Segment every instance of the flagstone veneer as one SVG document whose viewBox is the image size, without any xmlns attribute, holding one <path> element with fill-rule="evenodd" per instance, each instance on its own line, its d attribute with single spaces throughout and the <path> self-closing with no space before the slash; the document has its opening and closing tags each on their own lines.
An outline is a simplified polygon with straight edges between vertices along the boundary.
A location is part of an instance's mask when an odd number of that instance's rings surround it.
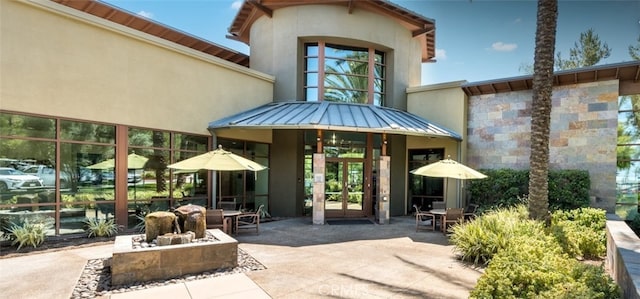
<svg viewBox="0 0 640 299">
<path fill-rule="evenodd" d="M 577 169 L 588 170 L 591 178 L 593 206 L 608 207 L 615 207 L 615 188 L 618 99 L 618 80 L 606 81 L 555 87 L 553 91 L 550 133 L 550 169 Z M 469 97 L 468 132 L 468 163 L 476 168 L 497 169 L 503 168 L 528 169 L 530 153 L 530 129 L 532 91 L 521 91 Z"/>
</svg>

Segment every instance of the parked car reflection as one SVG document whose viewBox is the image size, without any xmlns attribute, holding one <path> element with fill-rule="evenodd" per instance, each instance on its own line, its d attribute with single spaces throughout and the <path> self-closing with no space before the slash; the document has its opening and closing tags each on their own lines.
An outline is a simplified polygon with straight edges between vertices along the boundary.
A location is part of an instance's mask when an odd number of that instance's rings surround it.
<svg viewBox="0 0 640 299">
<path fill-rule="evenodd" d="M 8 192 L 14 190 L 25 190 L 41 188 L 43 185 L 43 181 L 39 177 L 32 175 L 27 174 L 23 172 L 12 168 L 6 167 L 0 167 L 0 193 Z"/>
</svg>

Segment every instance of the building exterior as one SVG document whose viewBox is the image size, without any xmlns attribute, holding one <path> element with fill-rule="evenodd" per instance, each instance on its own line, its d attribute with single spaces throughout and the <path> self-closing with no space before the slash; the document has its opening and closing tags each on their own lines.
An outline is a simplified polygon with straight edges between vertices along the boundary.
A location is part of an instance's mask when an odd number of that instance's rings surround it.
<svg viewBox="0 0 640 299">
<path fill-rule="evenodd" d="M 435 21 L 383 0 L 334 2 L 267 0 L 244 3 L 229 30 L 231 37 L 248 44 L 252 52 L 248 56 L 95 1 L 35 0 L 0 0 L 0 166 L 13 170 L 36 169 L 32 172 L 3 175 L 0 167 L 0 223 L 28 218 L 53 219 L 56 235 L 81 232 L 81 221 L 88 217 L 111 218 L 132 230 L 145 212 L 191 203 L 212 207 L 224 200 L 241 209 L 254 209 L 263 204 L 273 217 L 311 216 L 313 223 L 322 224 L 326 218 L 369 217 L 386 224 L 391 216 L 409 214 L 413 204 L 425 206 L 442 200 L 450 207 L 464 205 L 462 183 L 444 184 L 444 179 L 410 176 L 409 170 L 448 157 L 478 168 L 524 168 L 528 166 L 527 122 L 530 94 L 530 77 L 474 83 L 460 82 L 420 87 L 421 64 L 435 57 Z M 554 98 L 554 120 L 552 134 L 552 167 L 588 169 L 592 176 L 594 205 L 613 210 L 616 202 L 616 133 L 619 96 L 638 94 L 638 62 L 557 74 Z M 269 167 L 264 172 L 219 172 L 170 170 L 167 165 L 205 152 L 219 146 Z"/>
</svg>

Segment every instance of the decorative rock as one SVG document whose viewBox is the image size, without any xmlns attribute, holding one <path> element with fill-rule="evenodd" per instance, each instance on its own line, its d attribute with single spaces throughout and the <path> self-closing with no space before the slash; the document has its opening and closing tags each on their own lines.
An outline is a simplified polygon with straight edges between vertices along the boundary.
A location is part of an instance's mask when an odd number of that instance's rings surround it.
<svg viewBox="0 0 640 299">
<path fill-rule="evenodd" d="M 205 220 L 206 210 L 203 206 L 193 205 L 189 204 L 178 208 L 174 212 L 177 217 L 178 221 L 178 225 L 180 229 L 180 232 L 186 232 L 190 231 L 195 233 L 195 238 L 204 238 L 205 234 L 206 226 Z"/>
<path fill-rule="evenodd" d="M 148 214 L 145 218 L 145 224 L 146 240 L 154 240 L 157 236 L 162 235 L 169 233 L 173 233 L 175 226 L 176 215 L 170 212 L 159 211 Z"/>
<path fill-rule="evenodd" d="M 195 235 L 193 232 L 189 231 L 189 232 L 182 234 L 167 234 L 160 236 L 157 237 L 157 240 L 158 246 L 163 246 L 179 244 L 183 244 L 190 243 L 193 239 Z"/>
</svg>

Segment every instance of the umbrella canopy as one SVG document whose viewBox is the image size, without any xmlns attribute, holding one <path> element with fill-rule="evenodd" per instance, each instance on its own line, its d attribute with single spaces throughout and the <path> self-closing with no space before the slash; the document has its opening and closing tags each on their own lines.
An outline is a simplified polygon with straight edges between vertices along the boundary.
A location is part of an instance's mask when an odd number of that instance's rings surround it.
<svg viewBox="0 0 640 299">
<path fill-rule="evenodd" d="M 450 178 L 463 179 L 482 179 L 487 177 L 487 176 L 475 170 L 457 162 L 453 160 L 449 159 L 445 159 L 434 163 L 423 166 L 414 170 L 410 171 L 413 174 L 432 177 Z"/>
<path fill-rule="evenodd" d="M 148 158 L 133 153 L 128 155 L 127 160 L 127 169 L 143 169 L 148 160 Z M 106 169 L 115 168 L 115 159 L 110 159 L 103 161 L 87 167 L 89 169 Z"/>
<path fill-rule="evenodd" d="M 238 171 L 242 170 L 257 171 L 266 169 L 267 167 L 245 158 L 224 150 L 220 147 L 217 149 L 176 163 L 166 166 L 169 168 L 187 170 L 194 170 L 203 169 L 219 171 Z"/>
</svg>

